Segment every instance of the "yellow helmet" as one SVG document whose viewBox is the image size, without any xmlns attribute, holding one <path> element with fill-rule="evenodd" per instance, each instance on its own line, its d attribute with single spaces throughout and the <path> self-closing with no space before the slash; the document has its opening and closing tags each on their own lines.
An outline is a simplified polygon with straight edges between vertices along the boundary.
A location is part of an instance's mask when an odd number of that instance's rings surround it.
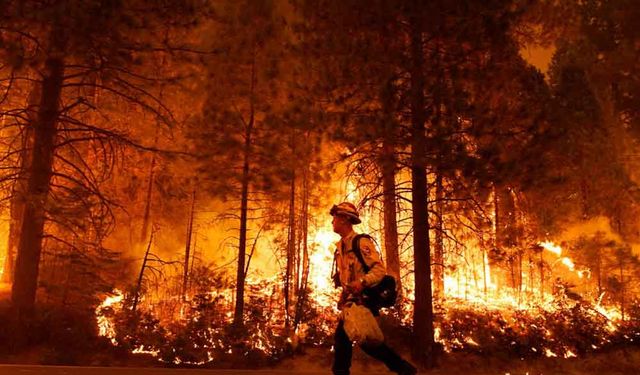
<svg viewBox="0 0 640 375">
<path fill-rule="evenodd" d="M 355 205 L 349 202 L 342 202 L 337 205 L 333 205 L 330 211 L 330 215 L 334 216 L 339 215 L 346 216 L 352 224 L 357 224 L 361 223 L 357 209 Z"/>
</svg>

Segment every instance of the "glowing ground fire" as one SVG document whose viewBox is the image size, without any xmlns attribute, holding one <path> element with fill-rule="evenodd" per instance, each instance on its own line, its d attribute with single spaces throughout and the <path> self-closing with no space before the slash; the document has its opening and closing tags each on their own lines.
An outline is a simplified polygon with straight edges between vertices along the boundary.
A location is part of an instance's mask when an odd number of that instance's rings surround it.
<svg viewBox="0 0 640 375">
<path fill-rule="evenodd" d="M 493 264 L 487 251 L 480 248 L 476 242 L 467 243 L 462 254 L 452 253 L 448 255 L 444 272 L 444 292 L 436 302 L 439 319 L 436 323 L 435 339 L 442 344 L 446 352 L 464 348 L 479 348 L 487 342 L 474 334 L 474 328 L 458 315 L 464 310 L 480 314 L 484 311 L 503 314 L 504 319 L 514 321 L 517 325 L 523 315 L 529 314 L 534 317 L 541 312 L 551 317 L 560 308 L 556 302 L 556 288 L 548 274 L 539 275 L 534 266 L 521 271 L 521 279 L 516 286 L 512 278 Z M 305 341 L 309 331 L 320 332 L 329 339 L 338 312 L 337 307 L 338 291 L 334 288 L 330 278 L 332 269 L 333 249 L 337 236 L 332 229 L 330 216 L 326 215 L 318 226 L 309 230 L 309 288 L 308 303 L 317 313 L 315 320 L 298 324 L 292 333 L 285 330 L 285 313 L 281 307 L 283 274 L 270 277 L 251 275 L 246 281 L 246 298 L 256 298 L 263 301 L 262 306 L 275 306 L 269 316 L 267 325 L 261 325 L 246 342 L 252 349 L 268 354 L 278 349 L 276 340 L 283 338 L 291 346 Z M 205 329 L 200 336 L 203 341 L 198 344 L 205 354 L 200 360 L 181 358 L 173 348 L 168 360 L 177 364 L 204 364 L 216 360 L 216 352 L 233 353 L 234 348 L 228 346 L 220 336 L 224 327 Z M 556 277 L 562 273 L 578 278 L 589 277 L 589 270 L 577 270 L 573 260 L 564 255 L 562 247 L 550 241 L 542 241 L 537 244 L 545 251 L 539 255 L 550 267 Z M 113 312 L 123 308 L 123 293 L 115 290 L 112 296 L 108 296 L 96 310 L 100 335 L 108 338 L 113 345 L 118 345 Z M 414 292 L 413 278 L 410 273 L 402 278 L 402 288 L 401 315 L 392 309 L 389 313 L 397 316 L 404 326 L 412 325 Z M 606 319 L 607 332 L 616 332 L 621 315 L 617 309 L 601 304 L 602 296 L 586 313 Z M 234 292 L 231 288 L 209 291 L 207 299 L 219 301 L 220 308 L 224 309 L 223 324 L 232 324 Z M 576 356 L 574 347 L 557 345 L 532 347 L 528 351 L 550 357 L 572 358 Z M 138 344 L 132 349 L 132 353 L 145 353 L 165 362 L 159 349 L 151 344 Z M 184 321 L 200 319 L 186 314 L 190 301 L 188 297 L 180 306 L 178 317 L 172 319 Z M 380 226 L 377 219 L 364 214 L 361 232 Z M 553 342 L 555 333 L 547 328 L 540 328 L 544 337 Z M 400 261 L 406 265 L 411 263 L 410 252 L 405 252 Z M 145 302 L 139 308 L 148 310 L 153 313 L 155 305 Z M 351 199 L 358 200 L 354 187 L 349 187 Z M 503 334 L 507 331 L 503 328 L 498 328 L 498 333 Z M 180 301 L 180 296 L 172 296 L 171 300 Z M 543 319 L 535 324 L 545 324 Z"/>
</svg>

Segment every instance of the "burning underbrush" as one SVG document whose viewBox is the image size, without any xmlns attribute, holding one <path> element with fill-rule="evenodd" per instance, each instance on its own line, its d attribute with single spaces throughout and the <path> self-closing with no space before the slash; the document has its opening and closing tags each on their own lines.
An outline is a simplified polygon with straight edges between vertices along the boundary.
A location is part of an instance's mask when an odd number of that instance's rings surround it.
<svg viewBox="0 0 640 375">
<path fill-rule="evenodd" d="M 614 322 L 601 313 L 592 305 L 583 301 L 579 302 L 558 299 L 552 309 L 540 307 L 524 310 L 497 310 L 479 306 L 470 306 L 460 303 L 445 309 L 439 320 L 438 329 L 438 341 L 442 343 L 446 352 L 457 351 L 520 358 L 552 357 L 569 358 L 614 348 L 619 345 L 640 344 L 640 318 L 637 301 L 633 318 L 624 322 Z"/>
<path fill-rule="evenodd" d="M 308 302 L 304 307 L 304 313 L 297 322 L 286 323 L 280 302 L 274 299 L 275 294 L 265 294 L 264 291 L 272 289 L 273 279 L 247 284 L 247 296 L 244 312 L 244 325 L 238 326 L 233 324 L 232 288 L 219 292 L 198 293 L 185 302 L 180 302 L 180 311 L 175 321 L 163 318 L 159 310 L 141 308 L 135 311 L 131 309 L 133 294 L 117 291 L 96 309 L 100 334 L 110 339 L 113 344 L 132 353 L 143 353 L 155 357 L 161 362 L 178 365 L 203 365 L 241 367 L 256 367 L 273 364 L 294 352 L 303 341 L 316 345 L 326 344 L 331 323 L 327 323 L 328 310 L 319 306 L 313 307 Z"/>
<path fill-rule="evenodd" d="M 256 367 L 273 364 L 294 353 L 303 346 L 326 347 L 329 351 L 336 312 L 333 306 L 322 306 L 311 300 L 304 305 L 304 313 L 297 321 L 286 322 L 280 305 L 273 302 L 277 293 L 265 293 L 265 289 L 274 291 L 272 279 L 249 284 L 244 326 L 239 328 L 232 325 L 231 291 L 197 294 L 190 301 L 183 303 L 179 318 L 174 321 L 165 321 L 152 311 L 143 309 L 131 311 L 131 294 L 117 292 L 96 310 L 102 335 L 109 338 L 113 344 L 132 353 L 146 353 L 167 364 L 245 367 Z M 445 352 L 463 352 L 509 358 L 531 358 L 548 357 L 571 358 L 640 342 L 640 303 L 634 302 L 623 322 L 604 309 L 582 300 L 577 301 L 564 294 L 560 293 L 547 303 L 525 308 L 491 306 L 461 299 L 450 299 L 436 306 L 436 337 Z M 383 320 L 386 336 L 396 342 L 410 343 L 410 328 L 404 318 L 411 315 L 411 302 L 405 300 L 402 308 L 404 314 L 395 309 L 384 312 Z"/>
<path fill-rule="evenodd" d="M 580 357 L 640 343 L 640 302 L 633 299 L 629 271 L 622 268 L 624 257 L 613 257 L 610 261 L 617 273 L 606 277 L 584 258 L 575 264 L 571 257 L 586 252 L 584 245 L 565 250 L 551 242 L 543 242 L 501 262 L 489 252 L 476 250 L 459 259 L 449 259 L 442 286 L 445 297 L 434 301 L 436 340 L 444 352 L 492 356 L 506 359 L 565 358 Z M 284 273 L 269 277 L 261 276 L 258 269 L 245 282 L 243 324 L 234 324 L 235 286 L 232 278 L 212 267 L 195 267 L 186 289 L 180 276 L 149 282 L 142 289 L 133 287 L 126 291 L 116 291 L 95 309 L 100 335 L 109 339 L 114 346 L 130 353 L 143 353 L 169 365 L 249 368 L 270 365 L 310 347 L 323 347 L 329 356 L 337 314 L 338 292 L 330 283 L 332 255 L 329 251 L 332 235 L 320 231 L 315 240 L 318 245 L 310 255 L 308 284 L 296 281 L 294 291 L 285 299 Z M 399 307 L 383 312 L 381 320 L 386 337 L 395 347 L 409 349 L 412 344 L 413 298 L 414 294 L 412 274 L 402 280 L 404 298 Z M 598 255 L 625 254 L 622 247 L 608 244 Z"/>
</svg>

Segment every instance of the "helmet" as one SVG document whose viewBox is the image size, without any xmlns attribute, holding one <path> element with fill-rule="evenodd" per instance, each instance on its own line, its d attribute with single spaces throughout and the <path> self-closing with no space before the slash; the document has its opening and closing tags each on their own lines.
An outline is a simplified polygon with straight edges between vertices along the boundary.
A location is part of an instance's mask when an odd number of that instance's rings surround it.
<svg viewBox="0 0 640 375">
<path fill-rule="evenodd" d="M 334 216 L 339 215 L 346 216 L 352 224 L 357 224 L 361 223 L 357 209 L 352 203 L 348 202 L 343 202 L 337 205 L 333 205 L 330 211 L 330 215 Z"/>
</svg>

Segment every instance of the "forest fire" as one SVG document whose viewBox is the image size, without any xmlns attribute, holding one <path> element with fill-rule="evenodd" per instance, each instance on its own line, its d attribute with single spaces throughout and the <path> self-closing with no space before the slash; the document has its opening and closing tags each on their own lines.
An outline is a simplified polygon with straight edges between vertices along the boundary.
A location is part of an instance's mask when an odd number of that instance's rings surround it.
<svg viewBox="0 0 640 375">
<path fill-rule="evenodd" d="M 159 366 L 257 368 L 295 357 L 307 347 L 340 359 L 349 342 L 364 340 L 353 333 L 354 321 L 376 327 L 372 349 L 386 351 L 378 330 L 422 371 L 437 365 L 440 355 L 539 360 L 548 363 L 603 354 L 640 343 L 640 85 L 638 69 L 640 6 L 628 1 L 432 1 L 228 0 L 175 2 L 62 0 L 58 1 L 5 0 L 0 7 L 0 259 L 0 358 L 22 356 L 53 364 L 86 363 L 113 364 L 118 353 Z M 404 375 L 416 375 L 416 369 L 406 361 L 391 366 Z M 379 307 L 372 303 L 377 289 L 395 282 L 399 290 L 383 290 Z M 371 304 L 343 308 L 346 298 Z M 359 253 L 354 231 L 367 236 Z"/>
<path fill-rule="evenodd" d="M 575 345 L 564 343 L 555 320 L 569 309 L 577 309 L 583 301 L 567 299 L 566 290 L 556 290 L 556 296 L 547 291 L 541 292 L 537 289 L 526 290 L 525 297 L 519 297 L 509 288 L 504 288 L 507 282 L 492 274 L 489 261 L 486 256 L 482 266 L 484 277 L 481 282 L 461 267 L 451 267 L 445 276 L 445 297 L 438 301 L 440 318 L 436 323 L 435 338 L 443 345 L 445 352 L 460 350 L 485 350 L 495 344 L 494 338 L 499 335 L 513 335 L 512 340 L 531 340 L 532 330 L 545 342 L 528 348 L 529 355 L 570 358 L 578 356 Z M 273 301 L 281 298 L 280 282 L 282 275 L 266 278 L 252 278 L 246 280 L 251 299 L 268 308 L 258 312 L 269 319 L 258 325 L 246 339 L 245 355 L 251 350 L 269 354 L 279 350 L 278 345 L 298 345 L 305 341 L 312 345 L 323 345 L 332 334 L 333 322 L 338 313 L 336 302 L 338 295 L 330 281 L 332 250 L 335 235 L 329 230 L 327 222 L 313 235 L 309 274 L 309 308 L 320 313 L 312 320 L 296 325 L 293 332 L 287 333 L 286 324 L 287 317 L 281 309 L 273 305 Z M 202 324 L 202 313 L 192 309 L 198 298 L 218 302 L 217 307 L 224 309 L 217 327 L 210 327 L 199 333 L 201 339 L 196 349 L 204 350 L 205 356 L 196 361 L 183 358 L 175 350 L 168 356 L 165 348 L 151 344 L 139 343 L 131 346 L 131 353 L 151 355 L 161 361 L 170 361 L 176 364 L 202 364 L 214 362 L 222 353 L 232 355 L 234 350 L 222 333 L 222 327 L 233 323 L 233 289 L 222 290 L 218 289 L 199 296 L 192 296 L 184 303 L 179 315 L 168 320 L 187 320 L 186 325 L 193 323 Z M 608 337 L 616 332 L 621 316 L 615 308 L 606 308 L 601 305 L 602 295 L 600 300 L 592 306 L 584 305 L 582 313 L 600 323 L 604 329 L 590 349 L 595 350 L 606 343 Z M 123 309 L 123 294 L 118 291 L 112 296 L 108 296 L 96 310 L 100 334 L 110 339 L 114 345 L 118 345 L 114 316 L 117 311 Z M 563 257 L 562 247 L 547 241 L 539 245 L 553 255 L 548 264 L 562 263 L 569 274 L 582 277 L 568 257 Z M 404 284 L 401 324 L 409 324 L 413 311 L 413 301 L 414 291 L 412 285 Z M 482 320 L 473 320 L 486 314 L 497 320 L 482 328 L 496 331 L 488 334 L 493 342 L 488 344 L 487 337 L 478 336 Z M 155 314 L 153 304 L 144 304 L 151 314 Z M 255 317 L 248 316 L 246 321 L 255 321 Z M 314 334 L 309 334 L 310 326 L 314 327 Z"/>
<path fill-rule="evenodd" d="M 232 285 L 225 287 L 219 286 L 190 292 L 182 302 L 178 294 L 170 297 L 180 307 L 163 312 L 162 305 L 168 292 L 154 287 L 156 291 L 141 298 L 137 321 L 147 327 L 148 332 L 117 332 L 126 321 L 128 307 L 123 294 L 118 291 L 107 297 L 95 311 L 101 336 L 107 337 L 114 345 L 122 345 L 121 339 L 133 354 L 147 354 L 165 363 L 203 365 L 240 353 L 247 355 L 252 352 L 271 357 L 289 347 L 328 344 L 338 313 L 337 305 L 338 293 L 330 279 L 336 235 L 331 229 L 330 218 L 322 208 L 316 216 L 325 218 L 310 233 L 308 261 L 308 294 L 303 306 L 294 298 L 295 312 L 287 312 L 278 301 L 283 299 L 282 279 L 286 276 L 281 272 L 271 276 L 252 276 L 245 279 L 248 302 L 245 319 L 251 325 L 239 344 L 225 328 L 234 324 L 234 290 Z M 585 352 L 585 347 L 563 339 L 566 328 L 565 316 L 569 311 L 595 330 L 588 350 L 596 350 L 610 342 L 616 334 L 622 317 L 617 308 L 602 305 L 602 295 L 593 304 L 573 292 L 563 278 L 590 279 L 591 272 L 585 268 L 577 270 L 574 262 L 560 246 L 549 240 L 536 243 L 544 252 L 537 254 L 539 267 L 521 268 L 520 285 L 514 285 L 513 280 L 492 256 L 473 242 L 467 244 L 462 255 L 450 254 L 443 278 L 444 294 L 436 301 L 438 318 L 435 323 L 435 338 L 447 352 L 463 350 L 484 351 L 508 339 L 507 350 L 516 350 L 520 355 L 571 358 Z M 412 277 L 403 279 L 403 298 L 400 302 L 400 310 L 389 310 L 389 315 L 398 317 L 398 324 L 410 326 L 414 308 L 413 301 L 415 294 Z M 185 335 L 195 341 L 188 350 L 176 350 L 175 340 Z M 375 217 L 365 217 L 363 227 L 368 231 L 381 225 Z M 352 198 L 358 200 L 364 193 L 350 183 L 345 186 Z M 293 317 L 300 308 L 314 312 L 309 318 Z M 182 326 L 181 331 L 172 331 L 166 328 Z"/>
</svg>

